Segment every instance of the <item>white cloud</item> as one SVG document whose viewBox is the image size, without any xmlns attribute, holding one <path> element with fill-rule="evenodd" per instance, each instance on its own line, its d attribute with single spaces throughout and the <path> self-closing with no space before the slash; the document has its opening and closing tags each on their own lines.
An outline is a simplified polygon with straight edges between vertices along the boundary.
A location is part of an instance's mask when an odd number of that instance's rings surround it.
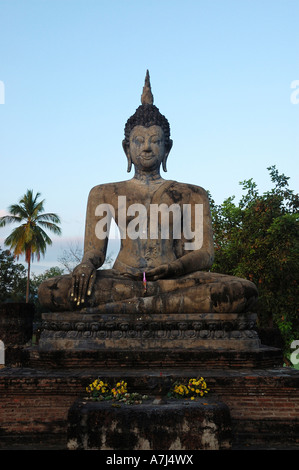
<svg viewBox="0 0 299 470">
<path fill-rule="evenodd" d="M 7 210 L 4 209 L 0 209 L 0 217 L 2 217 L 9 214 L 7 211 Z"/>
</svg>

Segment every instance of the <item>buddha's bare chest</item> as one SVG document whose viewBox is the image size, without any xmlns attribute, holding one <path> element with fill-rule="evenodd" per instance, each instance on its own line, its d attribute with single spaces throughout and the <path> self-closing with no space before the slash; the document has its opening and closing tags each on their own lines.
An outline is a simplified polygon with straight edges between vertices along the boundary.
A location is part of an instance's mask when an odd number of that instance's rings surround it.
<svg viewBox="0 0 299 470">
<path fill-rule="evenodd" d="M 131 220 L 135 213 L 146 214 L 144 213 L 150 214 L 151 206 L 156 203 L 155 196 L 160 185 L 154 184 L 151 185 L 133 184 L 120 188 L 112 194 L 109 202 L 113 206 L 116 222 L 120 219 L 123 220 L 124 216 L 128 224 Z"/>
</svg>

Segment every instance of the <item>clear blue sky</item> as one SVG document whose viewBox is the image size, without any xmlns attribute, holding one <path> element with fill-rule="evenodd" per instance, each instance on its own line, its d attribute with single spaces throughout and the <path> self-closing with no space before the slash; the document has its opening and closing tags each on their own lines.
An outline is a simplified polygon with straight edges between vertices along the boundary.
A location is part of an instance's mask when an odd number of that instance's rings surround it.
<svg viewBox="0 0 299 470">
<path fill-rule="evenodd" d="M 276 165 L 279 171 L 291 177 L 289 186 L 298 192 L 299 105 L 291 102 L 292 83 L 299 79 L 299 0 L 70 0 L 0 0 L 0 82 L 5 88 L 5 101 L 0 106 L 0 149 L 1 171 L 0 216 L 29 189 L 41 192 L 46 201 L 45 211 L 58 213 L 62 220 L 62 238 L 53 238 L 53 247 L 33 270 L 37 273 L 54 264 L 65 246 L 83 238 L 86 204 L 89 191 L 94 185 L 130 178 L 121 144 L 125 122 L 139 105 L 146 69 L 150 71 L 152 88 L 156 104 L 169 121 L 174 144 L 168 160 L 168 171 L 163 177 L 192 183 L 208 189 L 217 203 L 234 194 L 237 201 L 241 196 L 240 181 L 253 177 L 261 192 L 271 188 L 267 166 Z M 10 231 L 10 227 L 0 230 L 0 247 Z"/>
</svg>

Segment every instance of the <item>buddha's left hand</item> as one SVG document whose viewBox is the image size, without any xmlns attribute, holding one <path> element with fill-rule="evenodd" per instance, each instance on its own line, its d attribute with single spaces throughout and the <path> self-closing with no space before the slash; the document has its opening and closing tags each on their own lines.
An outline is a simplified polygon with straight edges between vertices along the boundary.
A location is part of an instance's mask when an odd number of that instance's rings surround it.
<svg viewBox="0 0 299 470">
<path fill-rule="evenodd" d="M 155 281 L 159 279 L 177 277 L 185 273 L 183 271 L 183 266 L 181 262 L 177 259 L 175 262 L 168 264 L 163 264 L 146 272 L 146 276 L 147 280 L 151 281 Z"/>
</svg>

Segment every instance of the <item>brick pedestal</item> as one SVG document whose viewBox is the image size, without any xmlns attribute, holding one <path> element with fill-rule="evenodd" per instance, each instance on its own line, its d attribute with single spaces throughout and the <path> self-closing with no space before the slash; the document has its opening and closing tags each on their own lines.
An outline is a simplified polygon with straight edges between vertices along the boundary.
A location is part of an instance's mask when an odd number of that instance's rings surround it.
<svg viewBox="0 0 299 470">
<path fill-rule="evenodd" d="M 267 448 L 273 445 L 286 446 L 299 446 L 299 371 L 288 368 L 243 370 L 207 370 L 198 368 L 151 370 L 109 370 L 105 369 L 67 370 L 48 370 L 9 368 L 0 369 L 0 414 L 1 418 L 0 429 L 0 447 L 5 448 L 11 443 L 28 443 L 32 446 L 43 445 L 50 441 L 60 448 L 67 448 L 67 425 L 69 409 L 77 399 L 85 396 L 85 387 L 96 378 L 106 378 L 111 384 L 121 379 L 127 381 L 129 389 L 142 393 L 150 393 L 158 379 L 169 383 L 178 379 L 203 376 L 210 391 L 208 398 L 216 398 L 228 406 L 231 417 L 233 436 L 232 445 L 244 446 L 257 445 Z"/>
<path fill-rule="evenodd" d="M 225 404 L 216 399 L 204 398 L 197 401 L 173 400 L 169 399 L 161 404 L 155 404 L 153 399 L 146 400 L 143 404 L 125 405 L 116 408 L 109 402 L 87 402 L 83 400 L 76 401 L 69 411 L 68 418 L 68 435 L 67 446 L 69 450 L 199 450 L 228 450 L 231 446 L 231 421 L 229 409 Z"/>
</svg>

